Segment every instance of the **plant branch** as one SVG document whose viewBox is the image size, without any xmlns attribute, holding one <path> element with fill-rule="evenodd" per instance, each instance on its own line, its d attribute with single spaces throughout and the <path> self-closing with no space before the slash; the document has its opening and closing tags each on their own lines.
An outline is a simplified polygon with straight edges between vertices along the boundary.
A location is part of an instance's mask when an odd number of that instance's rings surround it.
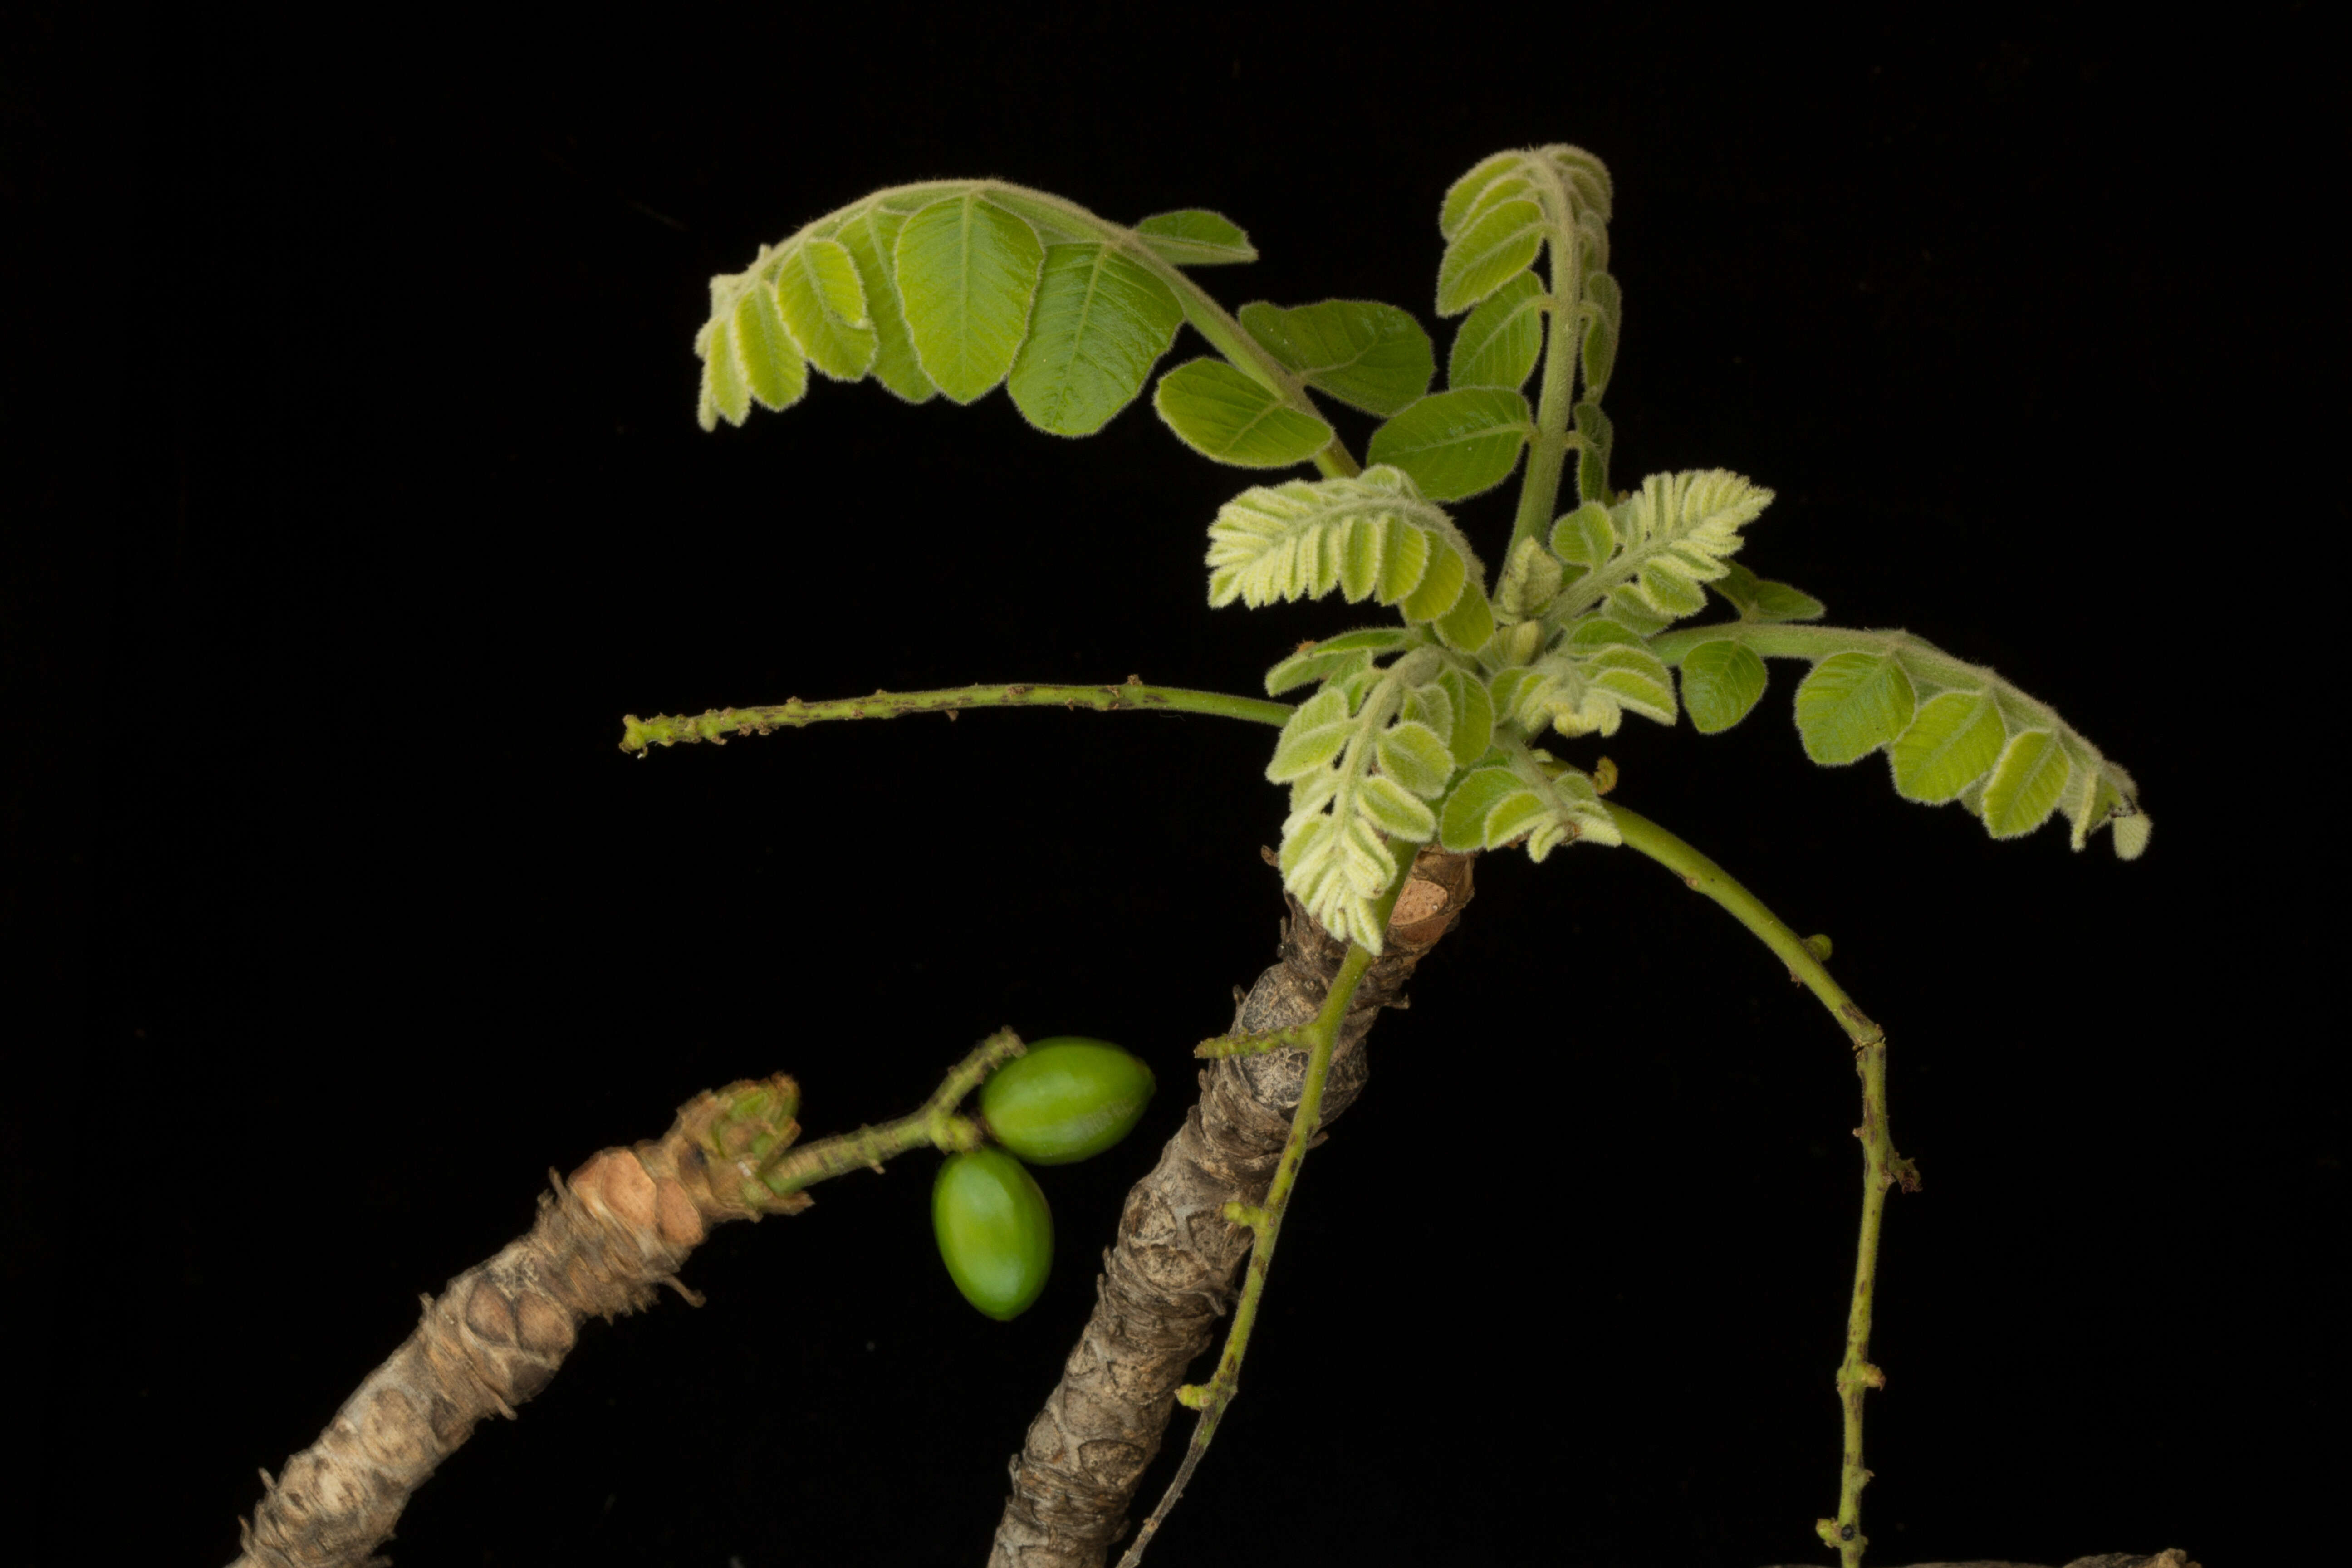
<svg viewBox="0 0 2352 1568">
<path fill-rule="evenodd" d="M 906 693 L 877 691 L 867 697 L 805 702 L 795 697 L 778 706 L 708 710 L 700 715 L 625 716 L 622 751 L 643 754 L 650 745 L 668 746 L 708 741 L 720 745 L 730 733 L 767 734 L 779 728 L 796 728 L 824 721 L 891 719 L 908 714 L 944 712 L 951 719 L 961 710 L 980 708 L 1050 707 L 1112 711 L 1134 710 L 1199 713 L 1281 726 L 1293 711 L 1288 704 L 1224 693 L 1145 685 L 1132 676 L 1125 684 L 1083 686 L 1039 684 L 987 685 Z"/>
<path fill-rule="evenodd" d="M 803 1211 L 812 1201 L 800 1188 L 919 1146 L 966 1149 L 980 1142 L 980 1127 L 955 1109 L 992 1069 L 1024 1048 L 1011 1030 L 999 1030 L 950 1071 L 924 1107 L 909 1118 L 787 1152 L 798 1134 L 796 1086 L 788 1076 L 740 1081 L 689 1100 L 663 1139 L 601 1151 L 543 1195 L 533 1229 L 427 1300 L 417 1330 L 363 1381 L 311 1447 L 292 1458 L 275 1479 L 263 1471 L 264 1498 L 242 1532 L 238 1568 L 362 1568 L 391 1532 L 411 1495 L 493 1413 L 509 1416 L 547 1384 L 576 1343 L 583 1321 L 646 1309 L 663 1283 L 698 1303 L 676 1273 L 718 1223 Z"/>
<path fill-rule="evenodd" d="M 1121 1559 L 1118 1568 L 1137 1568 L 1151 1539 L 1182 1494 L 1237 1392 L 1239 1372 L 1247 1349 L 1287 1205 L 1304 1158 L 1319 1129 L 1323 1094 L 1335 1045 L 1359 984 L 1375 956 L 1360 943 L 1352 943 L 1316 1018 L 1295 1034 L 1308 1052 L 1302 1093 L 1272 1183 L 1263 1205 L 1225 1205 L 1224 1218 L 1253 1231 L 1254 1237 L 1244 1283 L 1214 1375 L 1206 1385 L 1187 1384 L 1177 1389 L 1177 1401 L 1201 1412 L 1176 1476 Z M 1376 926 L 1384 930 L 1412 868 L 1410 856 L 1374 908 Z"/>
<path fill-rule="evenodd" d="M 1919 1190 L 1916 1166 L 1897 1155 L 1889 1132 L 1885 1097 L 1885 1043 L 1883 1030 L 1866 1016 L 1829 974 L 1819 954 L 1755 896 L 1700 852 L 1655 823 L 1612 801 L 1610 808 L 1628 846 L 1659 862 L 1694 889 L 1725 907 L 1788 965 L 1792 977 L 1808 986 L 1846 1032 L 1856 1052 L 1856 1068 L 1863 1083 L 1864 1125 L 1854 1131 L 1865 1156 L 1864 1199 L 1844 1357 L 1835 1379 L 1844 1419 L 1840 1507 L 1837 1518 L 1816 1521 L 1817 1534 L 1841 1555 L 1842 1568 L 1860 1568 L 1867 1542 L 1861 1531 L 1859 1499 L 1872 1474 L 1863 1464 L 1864 1404 L 1867 1389 L 1885 1387 L 1884 1373 L 1868 1361 L 1878 1246 L 1887 1189 L 1898 1182 L 1906 1192 Z"/>
</svg>

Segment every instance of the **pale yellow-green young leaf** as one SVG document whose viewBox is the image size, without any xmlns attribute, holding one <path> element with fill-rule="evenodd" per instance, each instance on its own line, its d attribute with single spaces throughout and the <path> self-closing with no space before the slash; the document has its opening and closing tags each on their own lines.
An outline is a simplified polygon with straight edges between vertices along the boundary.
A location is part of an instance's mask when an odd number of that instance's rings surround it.
<svg viewBox="0 0 2352 1568">
<path fill-rule="evenodd" d="M 1482 585 L 1474 575 L 1466 583 L 1452 608 L 1431 623 L 1443 643 L 1455 651 L 1475 656 L 1482 651 L 1496 634 L 1496 623 L 1492 607 Z"/>
<path fill-rule="evenodd" d="M 836 239 L 809 238 L 787 248 L 777 268 L 776 298 L 785 325 L 809 362 L 832 380 L 861 380 L 874 363 L 877 338 L 868 315 L 863 285 L 851 252 Z"/>
<path fill-rule="evenodd" d="M 1374 746 L 1380 772 L 1418 796 L 1431 799 L 1443 793 L 1455 765 L 1451 752 L 1441 735 L 1426 724 L 1404 720 L 1381 732 Z"/>
<path fill-rule="evenodd" d="M 1222 605 L 1238 598 L 1252 607 L 1343 589 L 1352 600 L 1371 593 L 1389 604 L 1417 594 L 1429 584 L 1443 554 L 1453 554 L 1452 574 L 1434 584 L 1425 604 L 1441 615 L 1460 595 L 1463 575 L 1460 535 L 1444 511 L 1416 492 L 1409 478 L 1397 469 L 1375 467 L 1354 478 L 1292 481 L 1275 487 L 1253 487 L 1222 507 L 1210 530 L 1211 604 Z"/>
<path fill-rule="evenodd" d="M 1460 552 L 1443 538 L 1431 539 L 1431 558 L 1419 584 L 1398 605 L 1400 612 L 1413 623 L 1433 620 L 1453 608 L 1467 583 L 1467 573 Z"/>
<path fill-rule="evenodd" d="M 1608 507 L 1597 501 L 1586 501 L 1574 510 L 1556 520 L 1549 542 L 1552 552 L 1567 563 L 1590 570 L 1604 563 L 1615 551 L 1617 537 Z"/>
<path fill-rule="evenodd" d="M 1686 655 L 1680 668 L 1682 699 L 1696 730 L 1703 733 L 1717 733 L 1735 726 L 1752 710 L 1767 688 L 1768 677 L 1762 659 L 1752 649 L 1733 641 L 1716 641 L 1701 645 Z"/>
<path fill-rule="evenodd" d="M 1265 774 L 1269 782 L 1286 784 L 1336 761 L 1352 731 L 1345 697 L 1340 690 L 1328 686 L 1295 710 L 1285 725 Z"/>
<path fill-rule="evenodd" d="M 837 237 L 856 264 L 867 314 L 873 324 L 877 344 L 871 373 L 889 392 L 908 402 L 920 404 L 936 395 L 937 389 L 922 370 L 908 332 L 893 273 L 896 238 L 906 218 L 877 208 L 841 228 Z"/>
<path fill-rule="evenodd" d="M 1371 825 L 1389 837 L 1414 843 L 1424 842 L 1435 834 L 1436 821 L 1433 812 L 1415 795 L 1391 776 L 1377 775 L 1363 780 L 1357 795 L 1360 809 Z"/>
<path fill-rule="evenodd" d="M 1507 557 L 1496 594 L 1496 607 L 1501 618 L 1517 622 L 1539 615 L 1562 586 L 1563 572 L 1559 560 L 1533 537 L 1517 540 Z"/>
<path fill-rule="evenodd" d="M 735 323 L 731 321 L 714 321 L 705 330 L 703 395 L 706 429 L 715 426 L 715 416 L 724 416 L 730 424 L 740 426 L 748 415 L 751 399 L 742 362 L 735 340 Z"/>
<path fill-rule="evenodd" d="M 2054 810 L 2065 787 L 2070 767 L 2063 748 L 2049 731 L 2031 731 L 2011 737 L 1983 789 L 1981 815 L 1989 832 L 1997 839 L 2019 837 L 2037 829 Z"/>
<path fill-rule="evenodd" d="M 2006 733 L 1996 705 L 1989 692 L 1947 690 L 1919 708 L 1913 723 L 1887 748 L 1896 790 L 1903 797 L 1927 804 L 1942 804 L 1956 799 L 1969 784 L 1983 777 L 2000 758 Z"/>
</svg>

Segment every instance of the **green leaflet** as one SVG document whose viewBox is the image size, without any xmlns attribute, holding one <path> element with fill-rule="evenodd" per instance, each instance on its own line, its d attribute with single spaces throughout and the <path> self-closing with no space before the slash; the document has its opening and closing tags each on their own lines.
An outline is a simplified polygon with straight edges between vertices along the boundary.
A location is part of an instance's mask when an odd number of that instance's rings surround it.
<svg viewBox="0 0 2352 1568">
<path fill-rule="evenodd" d="M 896 239 L 906 219 L 878 208 L 843 227 L 836 237 L 856 265 L 877 344 L 872 371 L 877 381 L 895 395 L 912 403 L 927 402 L 938 390 L 922 370 L 907 325 L 893 271 Z"/>
<path fill-rule="evenodd" d="M 951 401 L 972 403 L 1006 377 L 1027 327 L 1045 246 L 1028 221 L 973 191 L 935 201 L 907 220 L 894 246 L 895 271 L 912 342 L 924 373 Z"/>
<path fill-rule="evenodd" d="M 788 247 L 777 268 L 776 299 L 785 324 L 809 362 L 831 379 L 847 381 L 862 379 L 874 361 L 877 340 L 866 315 L 864 290 L 853 258 L 845 247 L 833 239 L 812 238 Z"/>
<path fill-rule="evenodd" d="M 1283 363 L 1302 375 L 1310 385 L 1366 412 L 1383 416 L 1391 416 L 1423 395 L 1434 373 L 1434 352 L 1425 331 L 1407 311 L 1380 302 L 1334 300 L 1286 310 L 1260 301 L 1244 305 L 1237 314 L 1241 324 Z"/>
<path fill-rule="evenodd" d="M 1527 188 L 1519 168 L 1528 154 L 1515 151 L 1497 153 L 1485 160 L 1455 182 L 1442 201 L 1439 224 L 1442 236 L 1451 241 L 1474 211 L 1497 183 L 1517 176 L 1517 182 L 1506 194 L 1519 195 Z"/>
<path fill-rule="evenodd" d="M 1515 197 L 1486 205 L 1449 242 L 1440 264 L 1436 310 L 1441 318 L 1459 314 L 1493 294 L 1514 275 L 1528 268 L 1539 254 L 1548 233 L 1543 209 L 1535 199 Z"/>
<path fill-rule="evenodd" d="M 2052 732 L 2034 729 L 2011 737 L 1983 789 L 1979 814 L 1992 837 L 2006 838 L 2029 834 L 2048 819 L 2064 792 L 2070 768 L 2063 749 Z"/>
<path fill-rule="evenodd" d="M 1391 626 L 1352 632 L 1306 646 L 1268 670 L 1264 687 L 1268 696 L 1276 696 L 1307 683 L 1341 679 L 1368 668 L 1376 653 L 1398 650 L 1416 641 L 1415 634 L 1406 627 Z"/>
<path fill-rule="evenodd" d="M 1138 395 L 1152 367 L 1168 350 L 1183 318 L 1182 307 L 1165 283 L 1138 262 L 1101 243 L 1089 241 L 1048 247 L 1027 333 L 1011 367 L 1007 391 L 1030 423 L 1054 434 L 1075 437 L 1093 434 Z"/>
<path fill-rule="evenodd" d="M 1463 853 L 1499 847 L 1547 815 L 1541 798 L 1524 786 L 1515 773 L 1505 767 L 1480 768 L 1465 775 L 1444 802 L 1439 821 L 1439 840 L 1447 850 Z"/>
<path fill-rule="evenodd" d="M 1173 432 L 1190 447 L 1218 461 L 1243 467 L 1280 468 L 1307 460 L 1334 438 L 1329 425 L 1286 405 L 1275 393 L 1220 359 L 1200 358 L 1177 366 L 1162 376 L 1154 393 L 1154 407 Z"/>
<path fill-rule="evenodd" d="M 1423 493 L 1437 500 L 1466 498 L 1500 483 L 1510 475 L 1533 425 L 1526 397 L 1513 388 L 1469 387 L 1433 395 L 1418 401 L 1375 431 L 1367 447 L 1368 461 L 1394 465 L 1411 474 Z"/>
<path fill-rule="evenodd" d="M 1768 623 L 1797 622 L 1819 619 L 1826 611 L 1821 602 L 1787 584 L 1758 579 L 1747 567 L 1730 562 L 1725 575 L 1709 584 L 1747 620 Z"/>
<path fill-rule="evenodd" d="M 1437 679 L 1447 695 L 1454 720 L 1447 743 L 1457 767 L 1467 766 L 1485 753 L 1491 742 L 1494 721 L 1494 706 L 1486 684 L 1475 673 L 1457 668 L 1447 668 Z"/>
<path fill-rule="evenodd" d="M 1287 784 L 1331 763 L 1339 756 L 1354 731 L 1345 694 L 1336 688 L 1326 688 L 1295 710 L 1284 727 L 1265 774 L 1269 782 Z"/>
<path fill-rule="evenodd" d="M 1259 258 L 1244 230 L 1218 214 L 1205 209 L 1186 209 L 1146 216 L 1134 228 L 1146 246 L 1162 259 L 1179 267 L 1247 263 Z"/>
<path fill-rule="evenodd" d="M 1590 570 L 1604 563 L 1615 551 L 1617 537 L 1608 507 L 1597 501 L 1588 501 L 1556 521 L 1549 541 L 1551 552 L 1567 563 Z"/>
<path fill-rule="evenodd" d="M 1449 357 L 1448 382 L 1450 387 L 1489 386 L 1521 389 L 1536 366 L 1542 347 L 1542 305 L 1545 296 L 1541 282 L 1531 270 L 1515 275 L 1479 304 L 1457 331 Z"/>
<path fill-rule="evenodd" d="M 1942 804 L 1957 798 L 1969 785 L 1984 777 L 2001 755 L 2006 731 L 1990 693 L 1949 690 L 1920 707 L 1911 725 L 1888 748 L 1896 791 L 1906 798 L 1927 804 Z"/>
<path fill-rule="evenodd" d="M 799 400 L 806 389 L 806 371 L 800 349 L 794 344 L 779 312 L 774 295 L 764 288 L 753 287 L 739 303 L 729 345 L 735 350 L 734 362 L 740 365 L 742 385 L 765 406 L 778 411 Z M 739 426 L 747 412 L 739 395 L 732 395 L 729 418 Z"/>
<path fill-rule="evenodd" d="M 1534 538 L 1521 538 L 1511 547 L 1496 593 L 1498 613 L 1516 621 L 1539 616 L 1559 591 L 1565 578 L 1560 559 Z"/>
<path fill-rule="evenodd" d="M 1417 797 L 1431 798 L 1442 795 L 1456 765 L 1450 748 L 1441 734 L 1426 723 L 1406 720 L 1381 732 L 1375 744 L 1376 760 L 1381 774 L 1393 780 Z"/>
<path fill-rule="evenodd" d="M 1804 748 L 1815 763 L 1843 766 L 1895 739 L 1911 725 L 1916 711 L 1913 683 L 1893 656 L 1845 651 L 1821 661 L 1801 684 L 1795 698 L 1796 719 Z"/>
<path fill-rule="evenodd" d="M 1591 313 L 1583 342 L 1580 363 L 1586 397 L 1597 404 L 1612 374 L 1621 325 L 1622 298 L 1615 279 L 1605 272 L 1596 272 L 1586 279 L 1582 290 L 1585 305 Z"/>
<path fill-rule="evenodd" d="M 1613 425 L 1596 403 L 1583 400 L 1575 405 L 1573 412 L 1574 426 L 1581 443 L 1578 458 L 1578 490 L 1580 500 L 1613 504 L 1616 499 L 1607 480 L 1613 441 Z"/>
<path fill-rule="evenodd" d="M 1726 640 L 1706 643 L 1691 650 L 1681 664 L 1681 696 L 1695 726 L 1701 733 L 1717 733 L 1735 726 L 1754 708 L 1766 689 L 1768 678 L 1761 658 L 1742 644 Z"/>
</svg>

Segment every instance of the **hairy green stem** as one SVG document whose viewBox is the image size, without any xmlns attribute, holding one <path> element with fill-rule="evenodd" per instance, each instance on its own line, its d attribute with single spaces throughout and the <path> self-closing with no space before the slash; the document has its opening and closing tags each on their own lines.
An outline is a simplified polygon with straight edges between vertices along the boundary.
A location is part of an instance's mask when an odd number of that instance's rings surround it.
<svg viewBox="0 0 2352 1568">
<path fill-rule="evenodd" d="M 1373 954 L 1361 944 L 1352 942 L 1315 1020 L 1297 1031 L 1296 1044 L 1307 1047 L 1308 1059 L 1290 1131 L 1263 1206 L 1246 1209 L 1229 1205 L 1225 1218 L 1253 1229 L 1254 1237 L 1244 1281 L 1215 1372 L 1207 1384 L 1181 1386 L 1176 1397 L 1200 1414 L 1176 1476 L 1121 1559 L 1118 1568 L 1137 1568 L 1150 1542 L 1182 1494 L 1238 1390 L 1238 1377 L 1255 1321 L 1283 1219 L 1304 1158 L 1320 1126 L 1321 1103 L 1335 1046 L 1359 984 L 1373 961 Z M 1375 906 L 1373 914 L 1382 930 L 1412 868 L 1411 853 Z"/>
<path fill-rule="evenodd" d="M 1885 1100 L 1885 1043 L 1883 1030 L 1867 1017 L 1830 975 L 1814 951 L 1749 891 L 1703 854 L 1663 827 L 1612 801 L 1610 808 L 1627 845 L 1662 864 L 1691 887 L 1727 909 L 1788 965 L 1791 975 L 1811 989 L 1851 1038 L 1863 1087 L 1864 1125 L 1854 1131 L 1863 1146 L 1865 1167 L 1864 1200 L 1844 1356 L 1835 1380 L 1844 1415 L 1840 1506 L 1837 1518 L 1816 1521 L 1816 1531 L 1824 1543 L 1839 1552 L 1843 1568 L 1860 1568 L 1867 1542 L 1861 1530 L 1861 1495 L 1872 1474 L 1863 1464 L 1864 1404 L 1867 1389 L 1885 1387 L 1884 1373 L 1868 1360 L 1881 1225 L 1887 1189 L 1898 1182 L 1906 1192 L 1919 1189 L 1916 1166 L 1897 1154 L 1889 1131 Z"/>
<path fill-rule="evenodd" d="M 943 712 L 950 718 L 967 708 L 1056 707 L 1111 711 L 1136 710 L 1196 713 L 1282 725 L 1293 711 L 1288 704 L 1217 692 L 1144 685 L 1133 676 L 1126 684 L 1090 686 L 1036 684 L 988 685 L 907 693 L 877 692 L 868 697 L 804 702 L 795 697 L 778 706 L 709 710 L 698 716 L 676 715 L 643 719 L 626 714 L 621 750 L 642 754 L 650 746 L 708 742 L 723 744 L 725 735 L 740 731 L 760 734 L 825 721 L 890 719 L 908 714 Z"/>
<path fill-rule="evenodd" d="M 1538 405 L 1519 494 L 1511 545 L 1525 538 L 1544 539 L 1553 518 L 1568 454 L 1578 443 L 1570 427 L 1573 413 L 1578 347 L 1583 319 L 1580 306 L 1581 242 L 1565 184 L 1554 172 L 1550 206 L 1555 220 L 1549 237 L 1551 292 L 1543 313 L 1546 333 Z"/>
<path fill-rule="evenodd" d="M 1019 1037 L 1007 1027 L 989 1037 L 946 1076 L 924 1106 L 905 1118 L 802 1145 L 761 1173 L 759 1180 L 778 1198 L 796 1193 L 813 1184 L 862 1168 L 877 1169 L 890 1157 L 917 1148 L 935 1146 L 948 1152 L 979 1147 L 983 1136 L 978 1121 L 956 1114 L 957 1108 L 1003 1063 L 1024 1053 L 1024 1047 Z"/>
</svg>

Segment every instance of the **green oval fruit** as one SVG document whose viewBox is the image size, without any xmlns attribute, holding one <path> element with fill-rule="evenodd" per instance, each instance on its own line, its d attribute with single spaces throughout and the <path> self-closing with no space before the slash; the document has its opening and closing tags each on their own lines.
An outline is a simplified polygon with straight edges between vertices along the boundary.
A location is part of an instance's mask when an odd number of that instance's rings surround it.
<svg viewBox="0 0 2352 1568">
<path fill-rule="evenodd" d="M 1015 1158 L 1000 1149 L 984 1147 L 950 1156 L 940 1169 L 932 1193 L 935 1236 L 950 1277 L 962 1295 L 982 1313 L 1003 1321 L 1017 1316 L 1033 1304 L 1046 1282 L 1053 1257 L 1052 1218 L 1045 1195 L 1029 1172 Z"/>
<path fill-rule="evenodd" d="M 984 1084 L 980 1096 L 980 1113 L 992 1138 L 1024 1160 L 1035 1164 L 1059 1164 L 1086 1159 L 1116 1144 L 1132 1129 L 1157 1088 L 1149 1066 L 1115 1044 L 1076 1037 L 1060 1037 L 1038 1042 L 997 1070 Z"/>
</svg>

